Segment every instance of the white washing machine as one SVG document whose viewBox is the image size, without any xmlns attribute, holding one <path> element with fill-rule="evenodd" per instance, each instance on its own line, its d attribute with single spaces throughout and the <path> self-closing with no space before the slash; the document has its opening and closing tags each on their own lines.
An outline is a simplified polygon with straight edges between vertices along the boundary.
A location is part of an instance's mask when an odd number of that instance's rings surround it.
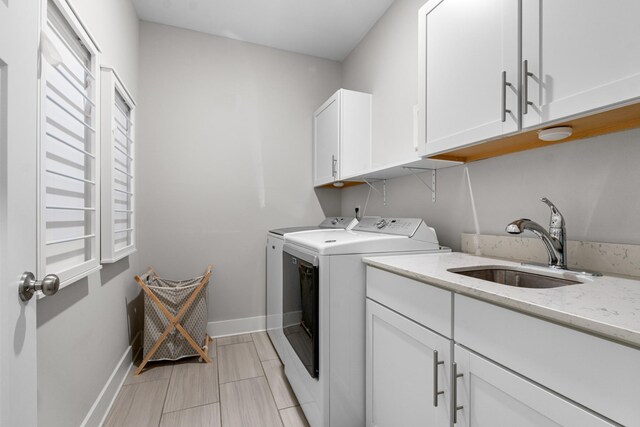
<svg viewBox="0 0 640 427">
<path fill-rule="evenodd" d="M 282 320 L 282 252 L 284 241 L 284 236 L 293 233 L 311 232 L 321 230 L 343 230 L 355 226 L 358 221 L 353 217 L 326 217 L 319 225 L 313 226 L 293 227 L 270 230 L 267 235 L 266 258 L 266 328 L 270 338 L 280 358 L 284 361 L 285 355 L 282 350 L 283 349 Z"/>
<path fill-rule="evenodd" d="M 440 246 L 435 232 L 420 219 L 365 217 L 351 230 L 290 234 L 284 236 L 283 261 L 283 311 L 281 335 L 285 356 L 283 360 L 287 377 L 309 422 L 312 427 L 345 427 L 365 425 L 365 325 L 366 271 L 362 256 L 419 253 L 441 253 L 451 250 Z"/>
</svg>

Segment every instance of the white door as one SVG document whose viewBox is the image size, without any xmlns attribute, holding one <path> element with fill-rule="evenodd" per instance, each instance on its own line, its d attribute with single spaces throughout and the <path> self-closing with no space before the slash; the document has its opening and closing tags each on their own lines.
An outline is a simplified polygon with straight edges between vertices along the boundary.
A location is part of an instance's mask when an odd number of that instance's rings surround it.
<svg viewBox="0 0 640 427">
<path fill-rule="evenodd" d="M 371 300 L 367 299 L 366 388 L 366 426 L 373 427 L 449 426 L 449 397 L 450 341 L 442 337 Z"/>
<path fill-rule="evenodd" d="M 456 410 L 457 415 L 456 426 L 473 427 L 601 427 L 618 425 L 610 423 L 577 405 L 491 362 L 457 345 L 454 350 L 456 370 L 460 377 L 455 380 L 456 404 L 460 409 Z"/>
<path fill-rule="evenodd" d="M 640 3 L 636 0 L 621 0 L 613 2 L 603 2 L 599 0 L 524 0 L 522 24 L 523 98 L 526 87 L 528 101 L 532 103 L 523 112 L 523 128 L 623 102 L 640 96 Z M 525 60 L 530 74 L 524 79 Z"/>
<path fill-rule="evenodd" d="M 37 426 L 36 339 L 36 297 L 25 303 L 18 297 L 18 282 L 24 271 L 36 271 L 36 236 L 37 82 L 37 72 L 39 25 L 39 2 L 35 0 L 0 0 L 0 282 L 2 286 L 0 293 L 0 426 Z"/>
<path fill-rule="evenodd" d="M 420 10 L 420 44 L 421 114 L 427 113 L 421 131 L 421 141 L 426 141 L 426 146 L 421 154 L 435 154 L 490 138 L 517 131 L 519 127 L 518 18 L 518 2 L 510 0 L 434 0 L 429 2 Z"/>
<path fill-rule="evenodd" d="M 340 91 L 338 91 L 317 110 L 314 115 L 314 186 L 324 185 L 338 179 L 338 160 L 340 145 Z"/>
</svg>

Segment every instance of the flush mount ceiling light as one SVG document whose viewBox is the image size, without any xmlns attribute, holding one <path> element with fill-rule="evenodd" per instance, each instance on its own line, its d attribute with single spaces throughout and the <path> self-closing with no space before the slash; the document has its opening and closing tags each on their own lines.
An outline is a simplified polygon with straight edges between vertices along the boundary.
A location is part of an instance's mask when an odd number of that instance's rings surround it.
<svg viewBox="0 0 640 427">
<path fill-rule="evenodd" d="M 558 141 L 567 138 L 572 135 L 573 130 L 572 127 L 565 126 L 563 127 L 556 127 L 542 130 L 538 131 L 538 138 L 543 141 Z"/>
<path fill-rule="evenodd" d="M 344 183 L 342 182 L 334 182 L 333 185 L 334 187 L 339 188 L 343 187 L 344 185 Z"/>
</svg>

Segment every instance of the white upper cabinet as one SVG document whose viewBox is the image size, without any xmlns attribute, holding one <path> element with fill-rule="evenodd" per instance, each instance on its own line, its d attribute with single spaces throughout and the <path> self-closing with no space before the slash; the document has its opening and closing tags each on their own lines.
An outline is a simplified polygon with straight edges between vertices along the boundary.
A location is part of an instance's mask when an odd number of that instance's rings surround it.
<svg viewBox="0 0 640 427">
<path fill-rule="evenodd" d="M 432 154 L 519 130 L 518 85 L 518 2 L 510 0 L 431 0 L 419 11 L 420 29 L 419 47 L 420 57 L 420 124 L 419 137 L 426 144 L 419 144 L 420 155 Z"/>
<path fill-rule="evenodd" d="M 523 111 L 523 127 L 528 127 L 624 102 L 640 96 L 640 3 L 636 0 L 621 0 L 607 4 L 597 0 L 523 0 L 522 23 L 523 99 L 526 91 L 528 106 Z M 524 80 L 525 65 L 529 73 Z"/>
<path fill-rule="evenodd" d="M 314 185 L 317 186 L 333 182 L 337 177 L 337 164 L 339 155 L 340 141 L 340 109 L 339 92 L 337 92 L 314 113 Z"/>
<path fill-rule="evenodd" d="M 313 172 L 314 186 L 320 186 L 351 177 L 366 172 L 371 167 L 371 95 L 344 89 L 340 89 L 325 102 L 314 114 L 314 129 Z"/>
<path fill-rule="evenodd" d="M 564 122 L 636 102 L 640 99 L 640 1 L 622 0 L 605 4 L 595 0 L 431 0 L 419 11 L 419 82 L 420 86 L 419 155 L 430 156 L 456 151 L 453 155 L 466 158 L 463 148 L 507 135 Z M 620 129 L 628 128 L 623 119 L 610 115 L 607 123 L 583 121 L 579 127 L 591 134 L 605 133 L 607 128 Z M 527 147 L 531 148 L 538 139 L 534 134 Z M 500 151 L 503 147 L 494 144 L 488 150 Z"/>
</svg>

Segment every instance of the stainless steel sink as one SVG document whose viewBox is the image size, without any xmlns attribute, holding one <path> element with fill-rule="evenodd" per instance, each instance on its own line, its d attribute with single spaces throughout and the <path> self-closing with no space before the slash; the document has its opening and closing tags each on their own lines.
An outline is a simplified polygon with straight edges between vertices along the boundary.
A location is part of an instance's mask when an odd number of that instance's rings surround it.
<svg viewBox="0 0 640 427">
<path fill-rule="evenodd" d="M 538 289 L 547 288 L 551 288 L 579 284 L 583 283 L 576 280 L 545 275 L 523 270 L 523 269 L 494 266 L 484 266 L 480 267 L 455 268 L 447 271 L 508 286 L 512 286 L 524 288 L 534 288 Z"/>
</svg>

